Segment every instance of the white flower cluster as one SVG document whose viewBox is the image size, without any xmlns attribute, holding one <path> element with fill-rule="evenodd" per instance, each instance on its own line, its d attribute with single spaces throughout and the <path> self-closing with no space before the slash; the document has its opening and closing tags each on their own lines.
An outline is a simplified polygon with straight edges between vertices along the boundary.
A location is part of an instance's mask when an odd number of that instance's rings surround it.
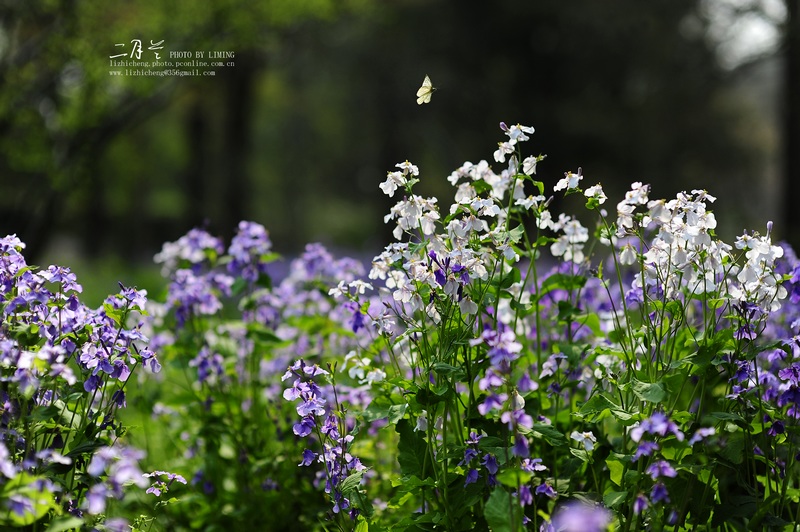
<svg viewBox="0 0 800 532">
<path fill-rule="evenodd" d="M 517 143 L 529 140 L 528 134 L 534 134 L 534 128 L 517 124 L 510 127 L 501 122 L 500 126 L 509 138 L 509 140 L 498 144 L 498 148 L 494 153 L 494 160 L 500 163 L 504 163 L 506 155 L 514 153 Z M 532 173 L 535 173 L 535 164 L 533 162 Z M 529 160 L 528 164 L 531 164 Z"/>
<path fill-rule="evenodd" d="M 739 301 L 745 301 L 757 304 L 762 310 L 772 312 L 780 309 L 780 300 L 786 298 L 787 294 L 786 288 L 778 283 L 778 277 L 774 272 L 775 260 L 781 258 L 784 252 L 782 247 L 771 244 L 770 232 L 772 223 L 768 222 L 767 234 L 761 237 L 757 232 L 750 235 L 746 233 L 738 238 L 735 244 L 737 249 L 746 249 L 746 262 L 737 273 L 736 277 L 739 283 L 730 287 L 729 292 L 732 297 Z"/>
<path fill-rule="evenodd" d="M 632 264 L 641 259 L 643 268 L 633 281 L 633 286 L 652 294 L 662 293 L 668 299 L 711 293 L 736 303 L 747 301 L 756 304 L 766 312 L 777 310 L 787 293 L 779 284 L 774 269 L 774 261 L 784 253 L 781 247 L 772 245 L 768 234 L 762 237 L 756 233 L 739 237 L 735 248 L 747 250 L 745 264 L 740 268 L 736 263 L 732 246 L 716 238 L 713 232 L 717 225 L 714 214 L 706 209 L 716 198 L 703 190 L 679 193 L 674 200 L 648 200 L 649 187 L 636 182 L 617 207 L 617 236 L 633 235 L 639 228 L 653 231 L 655 235 L 644 253 L 640 255 L 631 243 L 624 244 L 619 255 L 621 264 Z M 648 212 L 637 215 L 635 207 L 647 204 Z"/>
<path fill-rule="evenodd" d="M 378 186 L 382 191 L 390 197 L 393 197 L 396 190 L 407 185 L 409 180 L 408 176 L 415 177 L 419 175 L 418 167 L 406 161 L 395 166 L 401 170 L 399 171 L 388 172 L 386 181 L 385 181 Z"/>
<path fill-rule="evenodd" d="M 558 237 L 557 241 L 551 245 L 551 253 L 556 257 L 560 257 L 564 260 L 579 263 L 583 262 L 585 258 L 583 251 L 584 245 L 589 239 L 589 234 L 588 229 L 581 225 L 580 221 L 562 213 L 556 222 L 549 221 L 549 227 L 556 231 L 563 231 L 562 235 Z"/>
<path fill-rule="evenodd" d="M 398 240 L 402 238 L 403 233 L 412 233 L 417 230 L 421 230 L 422 234 L 429 236 L 435 233 L 435 223 L 440 217 L 436 208 L 437 198 L 431 198 L 426 199 L 416 195 L 412 195 L 407 199 L 399 201 L 384 218 L 384 222 L 387 223 L 391 220 L 397 219 L 397 224 L 393 232 L 393 236 Z"/>
</svg>

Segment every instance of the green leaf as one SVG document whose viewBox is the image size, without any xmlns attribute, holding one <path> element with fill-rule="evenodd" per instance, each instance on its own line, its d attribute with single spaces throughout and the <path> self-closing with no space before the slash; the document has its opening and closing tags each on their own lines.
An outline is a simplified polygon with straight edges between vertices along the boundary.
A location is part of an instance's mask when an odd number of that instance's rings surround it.
<svg viewBox="0 0 800 532">
<path fill-rule="evenodd" d="M 589 462 L 590 456 L 588 452 L 584 449 L 570 448 L 570 453 L 577 458 L 583 462 Z"/>
<path fill-rule="evenodd" d="M 42 406 L 36 407 L 31 414 L 30 417 L 33 421 L 46 421 L 55 419 L 60 416 L 61 410 L 60 408 L 54 405 L 51 405 L 46 407 Z"/>
<path fill-rule="evenodd" d="M 518 505 L 509 504 L 509 499 L 510 495 L 501 488 L 495 488 L 485 505 L 484 512 L 484 516 L 490 528 L 494 532 L 513 532 L 512 519 L 510 513 L 511 508 L 516 508 Z"/>
<path fill-rule="evenodd" d="M 463 380 L 465 377 L 465 373 L 462 368 L 453 366 L 449 364 L 442 362 L 436 362 L 432 366 L 433 371 L 439 375 L 451 377 L 457 380 Z"/>
<path fill-rule="evenodd" d="M 558 314 L 557 318 L 559 322 L 571 322 L 576 320 L 576 318 L 580 313 L 579 309 L 573 306 L 567 301 L 558 301 L 557 305 L 558 307 Z"/>
<path fill-rule="evenodd" d="M 407 404 L 397 405 L 380 405 L 374 400 L 363 413 L 363 419 L 368 422 L 386 418 L 390 424 L 395 424 L 404 416 L 408 406 Z"/>
<path fill-rule="evenodd" d="M 569 445 L 568 441 L 564 435 L 554 427 L 550 425 L 538 423 L 533 425 L 533 429 L 534 435 L 539 435 L 544 438 L 547 443 L 554 447 L 565 447 Z"/>
<path fill-rule="evenodd" d="M 570 275 L 558 273 L 552 275 L 545 280 L 544 281 L 538 295 L 539 299 L 545 294 L 555 289 L 563 289 L 569 291 L 580 289 L 585 285 L 586 281 L 585 277 L 578 275 Z"/>
<path fill-rule="evenodd" d="M 615 483 L 618 486 L 622 487 L 622 480 L 625 469 L 625 464 L 618 459 L 612 458 L 606 459 L 606 464 L 609 470 L 609 474 L 611 481 Z"/>
<path fill-rule="evenodd" d="M 67 530 L 74 529 L 78 529 L 85 523 L 82 519 L 75 517 L 61 517 L 53 520 L 50 525 L 47 529 L 47 532 L 63 532 Z"/>
<path fill-rule="evenodd" d="M 663 383 L 645 383 L 634 378 L 632 381 L 632 390 L 637 397 L 641 400 L 656 403 L 663 401 L 667 397 L 667 393 Z"/>
<path fill-rule="evenodd" d="M 728 440 L 725 446 L 720 449 L 719 454 L 733 464 L 738 465 L 743 463 L 744 459 L 744 449 L 745 447 L 743 434 L 739 432 L 729 436 Z"/>
<path fill-rule="evenodd" d="M 403 475 L 413 475 L 423 479 L 427 476 L 424 472 L 426 458 L 428 454 L 427 443 L 419 433 L 414 431 L 410 423 L 407 419 L 400 419 L 396 425 L 396 430 L 400 437 L 398 445 L 398 460 Z"/>
<path fill-rule="evenodd" d="M 618 420 L 628 425 L 632 423 L 632 419 L 634 414 L 625 410 L 612 398 L 606 392 L 601 392 L 594 395 L 587 401 L 582 406 L 578 412 L 578 415 L 585 418 L 590 421 L 595 421 L 603 418 L 603 413 L 607 410 Z"/>
<path fill-rule="evenodd" d="M 362 470 L 348 476 L 341 484 L 341 491 L 343 496 L 348 499 L 355 508 L 362 510 L 366 517 L 370 517 L 373 512 L 373 508 L 369 499 L 364 495 L 366 492 L 360 489 L 363 476 L 367 470 Z"/>
<path fill-rule="evenodd" d="M 497 481 L 506 486 L 515 488 L 519 485 L 523 485 L 528 483 L 533 478 L 533 474 L 531 472 L 523 471 L 518 468 L 508 468 L 510 469 L 505 469 L 497 475 Z"/>
<path fill-rule="evenodd" d="M 607 507 L 615 509 L 623 503 L 626 499 L 628 495 L 628 491 L 621 492 L 611 491 L 606 493 L 603 497 L 603 501 Z"/>
<path fill-rule="evenodd" d="M 368 532 L 369 528 L 369 524 L 363 516 L 364 515 L 360 515 L 359 514 L 357 523 L 354 532 Z"/>
</svg>

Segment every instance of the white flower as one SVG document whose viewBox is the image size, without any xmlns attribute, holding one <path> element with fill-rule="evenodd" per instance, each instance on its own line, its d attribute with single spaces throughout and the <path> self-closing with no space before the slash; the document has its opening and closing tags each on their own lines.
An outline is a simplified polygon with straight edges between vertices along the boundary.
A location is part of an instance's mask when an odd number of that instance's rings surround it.
<svg viewBox="0 0 800 532">
<path fill-rule="evenodd" d="M 539 229 L 545 229 L 549 228 L 555 230 L 555 226 L 553 222 L 551 213 L 547 210 L 543 210 L 540 214 L 536 221 L 536 224 Z"/>
<path fill-rule="evenodd" d="M 522 168 L 524 174 L 529 175 L 536 174 L 536 168 L 539 158 L 532 156 L 530 156 L 523 160 Z"/>
<path fill-rule="evenodd" d="M 504 128 L 501 124 L 501 128 L 505 130 L 512 143 L 528 141 L 529 137 L 525 134 L 534 134 L 534 127 L 524 126 L 517 124 L 512 126 Z"/>
<path fill-rule="evenodd" d="M 500 207 L 491 199 L 483 199 L 475 198 L 469 206 L 480 216 L 489 216 L 493 217 L 498 215 L 501 211 Z"/>
<path fill-rule="evenodd" d="M 557 225 L 563 230 L 564 234 L 558 238 L 556 242 L 551 245 L 551 253 L 556 257 L 563 257 L 563 260 L 570 261 L 578 263 L 584 261 L 583 244 L 589 240 L 588 229 L 582 226 L 579 221 L 571 218 L 567 216 L 561 215 Z"/>
<path fill-rule="evenodd" d="M 581 169 L 579 168 L 577 173 L 566 172 L 564 178 L 558 181 L 558 182 L 554 188 L 554 191 L 558 191 L 566 189 L 571 190 L 577 188 L 579 183 L 583 178 Z"/>
<path fill-rule="evenodd" d="M 397 189 L 406 185 L 407 181 L 404 175 L 400 172 L 395 171 L 387 173 L 387 179 L 378 186 L 384 193 L 390 197 L 392 197 Z"/>
<path fill-rule="evenodd" d="M 427 412 L 426 410 L 422 410 L 422 411 L 418 417 L 414 431 L 426 432 L 428 427 Z"/>
<path fill-rule="evenodd" d="M 343 297 L 345 294 L 349 294 L 348 289 L 344 281 L 340 281 L 336 287 L 329 289 L 328 294 L 329 295 L 335 298 Z"/>
<path fill-rule="evenodd" d="M 369 371 L 363 381 L 359 381 L 363 384 L 364 383 L 371 385 L 377 382 L 381 382 L 386 379 L 387 374 L 380 368 L 376 368 Z"/>
<path fill-rule="evenodd" d="M 513 153 L 514 149 L 514 143 L 510 142 L 504 142 L 502 143 L 498 143 L 498 149 L 494 153 L 494 160 L 500 163 L 505 163 L 505 155 Z"/>
<path fill-rule="evenodd" d="M 631 205 L 643 205 L 647 203 L 650 186 L 648 185 L 644 185 L 640 182 L 634 182 L 631 186 L 631 190 L 627 192 L 626 191 L 625 202 Z"/>
<path fill-rule="evenodd" d="M 626 244 L 620 253 L 619 262 L 624 265 L 631 265 L 637 262 L 637 253 L 635 248 L 630 244 Z"/>
<path fill-rule="evenodd" d="M 463 183 L 459 185 L 454 199 L 457 204 L 468 204 L 476 198 L 476 193 L 475 189 L 471 184 L 467 183 Z"/>
<path fill-rule="evenodd" d="M 525 401 L 523 397 L 519 394 L 517 390 L 514 390 L 511 396 L 511 408 L 514 410 L 520 410 L 524 409 L 525 405 Z"/>
<path fill-rule="evenodd" d="M 365 294 L 366 290 L 373 290 L 373 286 L 369 283 L 365 282 L 361 280 L 354 280 L 348 284 L 348 288 L 353 288 L 357 294 Z"/>
<path fill-rule="evenodd" d="M 478 309 L 478 305 L 470 299 L 468 297 L 464 297 L 459 303 L 460 310 L 463 315 L 472 315 L 477 313 Z"/>
<path fill-rule="evenodd" d="M 506 260 L 514 262 L 519 262 L 520 258 L 519 254 L 517 254 L 513 247 L 507 243 L 497 245 L 497 250 L 501 252 Z"/>
<path fill-rule="evenodd" d="M 588 198 L 593 198 L 597 199 L 599 204 L 603 204 L 607 199 L 607 197 L 604 193 L 600 184 L 598 184 L 588 188 L 584 191 L 584 195 Z"/>
<path fill-rule="evenodd" d="M 413 176 L 418 176 L 419 172 L 418 167 L 412 164 L 406 160 L 405 162 L 399 163 L 394 166 L 401 169 L 404 176 L 409 174 Z"/>
<path fill-rule="evenodd" d="M 538 208 L 539 204 L 545 201 L 545 197 L 541 195 L 535 196 L 529 196 L 526 198 L 520 198 L 515 201 L 515 205 L 521 206 L 525 209 L 528 210 L 532 208 Z"/>
<path fill-rule="evenodd" d="M 597 441 L 595 437 L 592 432 L 581 432 L 573 431 L 570 436 L 572 439 L 582 443 L 584 447 L 587 452 L 591 452 L 593 450 L 594 446 Z"/>
</svg>

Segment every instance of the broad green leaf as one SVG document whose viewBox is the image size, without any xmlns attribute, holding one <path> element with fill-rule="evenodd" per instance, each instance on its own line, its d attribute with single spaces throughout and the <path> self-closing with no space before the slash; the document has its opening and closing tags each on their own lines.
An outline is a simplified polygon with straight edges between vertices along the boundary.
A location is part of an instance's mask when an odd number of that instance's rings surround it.
<svg viewBox="0 0 800 532">
<path fill-rule="evenodd" d="M 400 437 L 398 445 L 398 459 L 403 475 L 413 475 L 423 479 L 427 476 L 425 473 L 425 465 L 428 455 L 427 443 L 419 433 L 414 431 L 410 423 L 407 419 L 400 419 L 396 425 L 396 430 Z"/>
<path fill-rule="evenodd" d="M 633 418 L 633 414 L 623 409 L 617 402 L 604 392 L 600 392 L 592 396 L 587 402 L 583 404 L 577 414 L 584 417 L 588 420 L 593 421 L 603 418 L 602 413 L 607 410 L 617 419 L 621 421 L 625 424 L 631 424 L 623 422 L 629 421 Z"/>
<path fill-rule="evenodd" d="M 667 393 L 663 383 L 646 383 L 633 378 L 632 383 L 632 390 L 637 397 L 641 400 L 656 403 L 663 401 L 667 397 Z"/>
<path fill-rule="evenodd" d="M 60 518 L 57 518 L 52 521 L 46 532 L 62 532 L 73 529 L 78 529 L 85 523 L 82 519 L 75 517 L 64 517 Z"/>
<path fill-rule="evenodd" d="M 547 443 L 554 447 L 567 447 L 569 444 L 566 438 L 560 431 L 551 425 L 539 423 L 533 425 L 533 432 L 535 436 L 538 435 L 544 438 Z"/>
<path fill-rule="evenodd" d="M 489 526 L 493 532 L 513 532 L 512 518 L 510 511 L 519 507 L 518 504 L 510 504 L 509 499 L 510 495 L 501 488 L 495 488 L 485 505 L 484 512 L 484 516 Z"/>
<path fill-rule="evenodd" d="M 609 470 L 610 479 L 618 486 L 622 487 L 622 479 L 625 467 L 625 466 L 621 460 L 614 458 L 609 458 L 606 460 L 606 464 Z"/>
<path fill-rule="evenodd" d="M 439 375 L 451 377 L 457 380 L 461 380 L 465 378 L 465 373 L 463 369 L 443 362 L 438 362 L 432 365 L 433 371 Z"/>
<path fill-rule="evenodd" d="M 518 468 L 509 468 L 502 470 L 497 476 L 497 480 L 502 484 L 515 489 L 518 485 L 523 485 L 528 483 L 533 478 L 533 474 L 531 472 L 523 471 Z"/>
<path fill-rule="evenodd" d="M 607 507 L 615 509 L 625 501 L 628 495 L 628 491 L 620 492 L 615 491 L 611 491 L 606 493 L 603 497 L 603 501 Z"/>
<path fill-rule="evenodd" d="M 369 525 L 365 518 L 361 515 L 359 515 L 357 523 L 354 532 L 368 532 L 369 530 Z"/>
<path fill-rule="evenodd" d="M 391 424 L 396 424 L 405 414 L 408 406 L 407 404 L 397 405 L 380 405 L 373 401 L 363 414 L 363 418 L 365 421 L 370 422 L 380 419 L 386 419 Z"/>
</svg>

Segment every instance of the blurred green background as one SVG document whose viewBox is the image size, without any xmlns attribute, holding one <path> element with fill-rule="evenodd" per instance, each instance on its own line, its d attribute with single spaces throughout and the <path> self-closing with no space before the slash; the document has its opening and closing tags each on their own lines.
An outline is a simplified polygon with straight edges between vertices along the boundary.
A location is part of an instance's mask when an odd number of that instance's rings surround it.
<svg viewBox="0 0 800 532">
<path fill-rule="evenodd" d="M 410 160 L 422 169 L 421 193 L 438 196 L 445 207 L 453 196 L 445 177 L 465 161 L 490 160 L 501 135 L 499 121 L 536 126 L 536 133 L 525 149 L 549 155 L 539 166 L 539 176 L 551 187 L 566 171 L 582 166 L 587 184 L 602 182 L 613 205 L 633 180 L 653 183 L 652 197 L 668 197 L 683 189 L 705 188 L 720 198 L 715 206 L 722 236 L 731 238 L 749 226 L 763 231 L 768 218 L 775 221 L 777 235 L 796 241 L 798 168 L 797 56 L 798 0 L 626 0 L 590 1 L 257 0 L 179 1 L 0 0 L 0 233 L 15 233 L 28 244 L 28 262 L 71 265 L 83 283 L 103 294 L 116 289 L 116 279 L 156 286 L 152 257 L 166 240 L 174 240 L 196 225 L 230 238 L 239 219 L 255 220 L 267 226 L 278 251 L 289 256 L 311 241 L 370 258 L 391 239 L 382 217 L 393 203 L 377 187 L 397 161 Z M 235 66 L 215 69 L 215 76 L 181 77 L 112 76 L 109 56 L 130 51 L 134 38 L 143 41 L 142 61 L 155 59 L 149 45 L 163 40 L 162 61 L 173 51 L 233 51 Z M 427 73 L 438 89 L 429 105 L 417 106 L 414 94 Z"/>
</svg>

